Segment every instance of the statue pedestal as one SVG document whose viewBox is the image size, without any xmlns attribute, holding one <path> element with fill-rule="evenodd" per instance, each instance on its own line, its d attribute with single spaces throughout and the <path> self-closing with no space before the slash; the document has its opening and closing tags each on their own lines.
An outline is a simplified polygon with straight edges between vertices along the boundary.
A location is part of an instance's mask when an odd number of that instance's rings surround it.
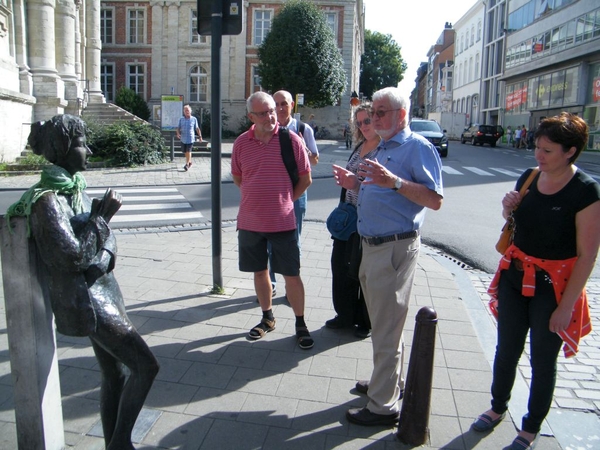
<svg viewBox="0 0 600 450">
<path fill-rule="evenodd" d="M 40 282 L 38 258 L 34 241 L 27 237 L 26 219 L 19 217 L 11 218 L 12 233 L 8 228 L 4 218 L 0 216 L 0 236 L 2 271 L 6 309 L 9 349 L 14 389 L 14 398 L 18 446 L 19 450 L 31 449 L 56 450 L 65 448 L 62 409 L 56 343 L 52 311 L 49 303 L 44 299 L 43 288 Z"/>
</svg>

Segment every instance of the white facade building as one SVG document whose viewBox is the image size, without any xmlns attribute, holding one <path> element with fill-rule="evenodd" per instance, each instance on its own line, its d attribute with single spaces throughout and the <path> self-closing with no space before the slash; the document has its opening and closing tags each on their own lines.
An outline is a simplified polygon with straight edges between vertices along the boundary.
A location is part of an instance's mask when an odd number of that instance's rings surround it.
<svg viewBox="0 0 600 450">
<path fill-rule="evenodd" d="M 485 7 L 484 0 L 479 0 L 454 24 L 455 36 L 455 44 L 452 112 L 466 114 L 467 125 L 479 122 L 479 100 L 481 84 L 481 62 L 483 51 L 483 28 L 485 13 Z"/>
<path fill-rule="evenodd" d="M 104 102 L 100 86 L 100 48 L 99 22 L 100 0 L 0 0 L 0 120 L 3 130 L 3 138 L 0 144 L 0 161 L 11 162 L 25 149 L 31 122 L 48 119 L 55 115 L 64 113 L 79 114 L 86 102 Z"/>
</svg>

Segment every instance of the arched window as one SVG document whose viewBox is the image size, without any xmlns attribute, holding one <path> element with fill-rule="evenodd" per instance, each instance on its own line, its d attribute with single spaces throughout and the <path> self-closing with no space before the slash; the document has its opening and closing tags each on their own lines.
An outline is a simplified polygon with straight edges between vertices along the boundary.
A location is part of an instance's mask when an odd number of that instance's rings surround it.
<svg viewBox="0 0 600 450">
<path fill-rule="evenodd" d="M 481 19 L 479 22 L 478 20 L 477 31 L 477 42 L 481 40 L 482 26 Z"/>
<path fill-rule="evenodd" d="M 197 64 L 190 69 L 189 84 L 189 98 L 190 102 L 207 102 L 207 97 L 208 77 L 206 69 Z"/>
<path fill-rule="evenodd" d="M 470 46 L 473 46 L 474 44 L 475 33 L 475 29 L 473 25 L 471 28 L 471 33 Z"/>
</svg>

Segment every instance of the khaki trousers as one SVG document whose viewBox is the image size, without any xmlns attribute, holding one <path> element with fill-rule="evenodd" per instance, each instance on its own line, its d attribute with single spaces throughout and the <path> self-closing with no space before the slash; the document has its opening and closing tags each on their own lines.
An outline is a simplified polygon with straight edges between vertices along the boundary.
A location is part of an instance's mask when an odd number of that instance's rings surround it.
<svg viewBox="0 0 600 450">
<path fill-rule="evenodd" d="M 404 344 L 403 339 L 403 330 L 407 315 L 420 247 L 420 237 L 371 246 L 363 241 L 363 253 L 359 276 L 372 326 L 373 363 L 374 367 L 369 384 L 368 394 L 369 400 L 367 407 L 371 412 L 379 414 L 391 414 L 399 411 L 398 399 L 400 390 L 404 388 L 403 363 Z"/>
</svg>

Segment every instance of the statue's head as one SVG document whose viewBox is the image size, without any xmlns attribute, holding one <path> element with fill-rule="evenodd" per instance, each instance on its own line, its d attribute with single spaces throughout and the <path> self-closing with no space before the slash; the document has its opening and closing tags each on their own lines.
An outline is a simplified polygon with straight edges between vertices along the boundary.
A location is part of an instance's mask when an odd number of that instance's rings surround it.
<svg viewBox="0 0 600 450">
<path fill-rule="evenodd" d="M 86 159 L 91 153 L 86 143 L 86 137 L 87 127 L 84 121 L 75 116 L 65 114 L 63 115 L 58 115 L 47 121 L 37 122 L 31 125 L 31 131 L 28 139 L 28 143 L 35 154 L 42 155 L 50 162 L 64 168 L 72 175 L 86 169 Z"/>
</svg>

